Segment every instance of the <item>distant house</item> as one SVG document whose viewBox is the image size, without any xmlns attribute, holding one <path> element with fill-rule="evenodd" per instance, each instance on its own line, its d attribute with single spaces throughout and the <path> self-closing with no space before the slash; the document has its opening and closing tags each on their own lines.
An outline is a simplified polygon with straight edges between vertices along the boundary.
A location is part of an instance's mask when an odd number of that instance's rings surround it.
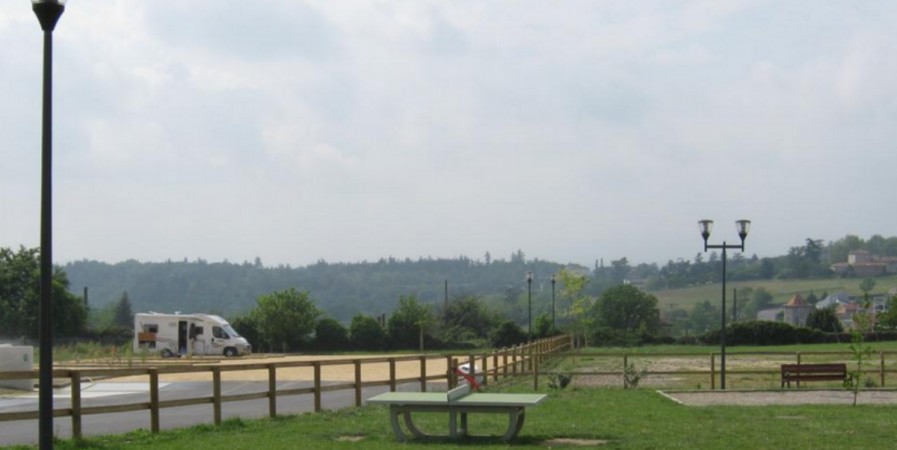
<svg viewBox="0 0 897 450">
<path fill-rule="evenodd" d="M 849 253 L 847 262 L 835 263 L 830 268 L 837 274 L 843 276 L 872 277 L 884 275 L 888 273 L 897 273 L 897 258 L 889 257 L 879 257 L 864 250 L 857 250 Z"/>
<path fill-rule="evenodd" d="M 814 307 L 805 300 L 798 294 L 796 294 L 782 307 L 784 315 L 784 322 L 796 327 L 805 325 L 810 312 Z"/>
<path fill-rule="evenodd" d="M 775 322 L 779 321 L 779 317 L 783 314 L 783 308 L 773 308 L 771 309 L 762 310 L 757 313 L 757 320 Z"/>
<path fill-rule="evenodd" d="M 823 309 L 831 307 L 836 309 L 839 305 L 849 303 L 851 299 L 850 295 L 844 292 L 836 292 L 838 293 L 831 294 L 826 297 L 818 302 L 815 306 L 818 309 Z"/>
<path fill-rule="evenodd" d="M 643 279 L 624 279 L 624 285 L 630 285 L 642 291 L 645 291 L 647 287 L 647 280 Z"/>
</svg>

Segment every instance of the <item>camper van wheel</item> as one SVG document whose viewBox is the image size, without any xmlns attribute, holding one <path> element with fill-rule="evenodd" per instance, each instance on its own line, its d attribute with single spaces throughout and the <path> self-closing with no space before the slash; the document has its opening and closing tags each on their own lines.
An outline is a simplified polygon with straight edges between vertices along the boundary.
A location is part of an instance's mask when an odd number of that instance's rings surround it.
<svg viewBox="0 0 897 450">
<path fill-rule="evenodd" d="M 237 356 L 237 353 L 236 349 L 232 347 L 229 347 L 224 350 L 224 356 L 227 357 L 233 357 Z"/>
<path fill-rule="evenodd" d="M 174 356 L 173 352 L 169 349 L 164 349 L 163 351 L 162 349 L 161 356 L 164 358 L 170 358 Z"/>
</svg>

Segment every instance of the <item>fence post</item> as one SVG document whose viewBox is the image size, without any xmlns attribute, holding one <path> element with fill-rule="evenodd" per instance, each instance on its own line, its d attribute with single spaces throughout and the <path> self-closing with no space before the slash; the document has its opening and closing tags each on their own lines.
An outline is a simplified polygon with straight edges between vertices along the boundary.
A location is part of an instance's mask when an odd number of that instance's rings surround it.
<svg viewBox="0 0 897 450">
<path fill-rule="evenodd" d="M 534 391 L 538 391 L 539 369 L 539 362 L 538 360 L 534 362 L 533 369 L 533 373 Z"/>
<path fill-rule="evenodd" d="M 801 352 L 797 351 L 799 352 L 796 352 L 796 360 L 798 368 L 798 373 L 800 373 L 801 357 Z M 797 388 L 800 388 L 800 377 L 798 377 L 797 380 Z"/>
<path fill-rule="evenodd" d="M 75 439 L 81 439 L 82 435 L 81 406 L 81 379 L 79 371 L 73 371 L 70 373 L 71 379 L 71 393 L 72 425 L 72 434 Z"/>
<path fill-rule="evenodd" d="M 314 412 L 321 412 L 321 366 L 320 361 L 315 361 L 313 365 L 314 373 Z"/>
<path fill-rule="evenodd" d="M 483 386 L 486 386 L 488 383 L 489 374 L 488 363 L 488 355 L 484 355 L 482 359 L 483 359 Z"/>
<path fill-rule="evenodd" d="M 446 355 L 446 374 L 447 388 L 450 390 L 454 388 L 452 384 L 453 378 L 453 360 L 451 355 Z"/>
<path fill-rule="evenodd" d="M 150 400 L 151 422 L 151 433 L 158 433 L 160 429 L 159 402 L 159 382 L 158 369 L 149 369 L 150 383 Z"/>
<path fill-rule="evenodd" d="M 452 388 L 458 387 L 458 377 L 457 370 L 459 366 L 457 358 L 453 358 L 451 364 L 451 368 L 450 370 L 452 382 L 451 384 Z"/>
<path fill-rule="evenodd" d="M 508 350 L 505 346 L 502 350 L 502 357 L 503 361 L 502 366 L 502 373 L 504 378 L 507 378 L 508 374 Z"/>
<path fill-rule="evenodd" d="M 467 373 L 470 375 L 471 379 L 476 380 L 476 375 L 477 373 L 475 365 L 476 360 L 475 356 L 471 354 L 468 357 L 469 372 Z M 471 388 L 473 384 L 474 383 L 471 383 Z"/>
<path fill-rule="evenodd" d="M 715 353 L 711 353 L 710 363 L 711 365 L 710 377 L 712 378 L 710 380 L 711 384 L 711 390 L 715 390 Z"/>
<path fill-rule="evenodd" d="M 355 371 L 355 401 L 356 407 L 362 407 L 362 390 L 361 367 L 361 361 L 357 359 L 353 360 Z"/>
<path fill-rule="evenodd" d="M 528 369 L 531 373 L 533 371 L 534 367 L 535 346 L 531 344 L 528 347 L 527 351 L 528 355 Z"/>
<path fill-rule="evenodd" d="M 277 414 L 276 384 L 276 365 L 273 363 L 268 365 L 268 381 L 269 411 L 269 415 L 271 418 L 275 418 Z"/>
<path fill-rule="evenodd" d="M 517 350 L 517 347 L 513 347 L 511 348 L 512 356 L 512 374 L 515 375 L 518 373 Z"/>
<path fill-rule="evenodd" d="M 213 375 L 213 399 L 214 421 L 215 425 L 220 425 L 222 421 L 222 410 L 221 387 L 221 376 L 220 367 L 212 367 Z"/>
<path fill-rule="evenodd" d="M 883 389 L 885 386 L 885 378 L 886 374 L 885 369 L 885 361 L 884 350 L 880 351 L 880 384 Z"/>
<path fill-rule="evenodd" d="M 493 355 L 493 381 L 498 381 L 499 377 L 498 366 L 499 368 L 498 359 L 498 352 L 494 350 Z"/>
<path fill-rule="evenodd" d="M 420 358 L 420 392 L 427 392 L 427 361 L 426 356 L 422 355 Z"/>
<path fill-rule="evenodd" d="M 628 366 L 628 354 L 624 353 L 623 356 L 623 363 L 622 378 L 624 390 L 628 387 L 626 381 L 626 369 Z"/>
<path fill-rule="evenodd" d="M 389 372 L 390 378 L 389 380 L 390 392 L 396 392 L 396 363 L 395 358 L 389 358 Z"/>
</svg>

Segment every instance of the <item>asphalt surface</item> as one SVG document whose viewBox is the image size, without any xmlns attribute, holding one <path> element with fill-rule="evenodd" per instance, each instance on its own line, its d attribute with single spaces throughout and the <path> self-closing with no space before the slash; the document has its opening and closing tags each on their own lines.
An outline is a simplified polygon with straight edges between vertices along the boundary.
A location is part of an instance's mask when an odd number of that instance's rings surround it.
<svg viewBox="0 0 897 450">
<path fill-rule="evenodd" d="M 101 406 L 149 402 L 148 383 L 125 383 L 101 382 L 96 384 L 82 386 L 82 407 Z M 82 417 L 82 429 L 84 436 L 118 434 L 139 429 L 150 429 L 150 411 L 145 411 L 91 415 Z M 179 428 L 205 423 L 213 423 L 213 406 L 210 404 L 161 409 L 160 414 L 160 428 L 165 429 Z M 0 446 L 38 444 L 38 420 L 24 420 L 0 423 Z M 160 385 L 160 401 L 212 396 L 212 382 L 177 382 Z M 268 399 L 262 399 L 224 403 L 222 407 L 222 417 L 260 418 L 268 416 Z M 313 394 L 278 397 L 277 411 L 280 416 L 313 411 Z M 337 409 L 354 406 L 354 389 L 322 393 L 322 409 Z M 38 400 L 36 394 L 28 398 L 16 397 L 0 398 L 0 413 L 38 410 Z M 222 382 L 222 396 L 267 391 L 267 382 Z M 71 417 L 54 418 L 55 436 L 62 438 L 71 438 Z M 54 408 L 70 408 L 70 388 L 63 388 L 56 391 L 54 398 Z M 312 382 L 278 382 L 277 390 L 312 387 Z M 388 386 L 363 388 L 362 398 L 366 399 L 389 390 Z M 419 391 L 419 383 L 398 384 L 397 390 L 409 392 Z M 445 390 L 444 384 L 433 383 L 433 388 Z"/>
</svg>

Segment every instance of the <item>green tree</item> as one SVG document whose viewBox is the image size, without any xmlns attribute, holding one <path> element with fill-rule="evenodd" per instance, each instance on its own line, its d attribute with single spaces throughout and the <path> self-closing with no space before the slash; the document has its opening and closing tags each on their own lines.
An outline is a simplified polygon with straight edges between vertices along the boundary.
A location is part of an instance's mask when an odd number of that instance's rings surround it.
<svg viewBox="0 0 897 450">
<path fill-rule="evenodd" d="M 284 353 L 297 349 L 310 335 L 314 329 L 316 319 L 321 313 L 310 298 L 308 292 L 300 292 L 291 287 L 287 289 L 260 296 L 256 299 L 257 307 L 250 313 L 256 323 L 261 336 L 271 349 L 280 348 Z"/>
<path fill-rule="evenodd" d="M 552 325 L 551 315 L 548 313 L 543 313 L 536 317 L 534 325 L 534 338 L 539 339 L 549 337 L 555 334 L 554 329 Z"/>
<path fill-rule="evenodd" d="M 387 322 L 387 332 L 393 343 L 401 348 L 415 348 L 416 343 L 423 352 L 425 334 L 434 322 L 431 305 L 420 302 L 414 294 L 406 296 L 400 296 L 398 307 L 389 318 Z"/>
<path fill-rule="evenodd" d="M 834 307 L 825 308 L 823 309 L 815 308 L 809 312 L 807 320 L 806 327 L 819 330 L 825 332 L 843 332 L 843 327 L 840 321 L 836 316 Z"/>
<path fill-rule="evenodd" d="M 351 322 L 349 331 L 350 341 L 353 347 L 360 350 L 374 351 L 383 349 L 386 334 L 380 324 L 373 317 L 361 315 L 356 315 Z"/>
<path fill-rule="evenodd" d="M 887 311 L 879 314 L 878 316 L 879 322 L 882 326 L 886 328 L 893 329 L 897 328 L 897 295 L 896 295 L 889 298 L 887 304 Z"/>
<path fill-rule="evenodd" d="M 709 301 L 696 303 L 689 317 L 689 328 L 697 335 L 705 333 L 709 331 L 718 330 L 721 325 L 721 310 Z"/>
<path fill-rule="evenodd" d="M 318 350 L 344 350 L 348 348 L 350 343 L 349 338 L 349 333 L 347 329 L 335 319 L 328 317 L 319 319 L 315 326 L 315 348 Z"/>
<path fill-rule="evenodd" d="M 520 326 L 511 321 L 505 321 L 498 325 L 490 334 L 490 339 L 491 345 L 495 348 L 502 348 L 515 346 L 520 344 L 526 342 L 527 338 L 526 334 Z"/>
<path fill-rule="evenodd" d="M 809 294 L 805 299 L 809 304 L 814 305 L 819 302 L 819 298 L 815 295 L 814 291 L 811 290 Z"/>
<path fill-rule="evenodd" d="M 630 335 L 640 330 L 654 335 L 660 331 L 660 316 L 657 304 L 657 298 L 630 285 L 621 285 L 609 289 L 603 293 L 592 307 L 592 315 L 599 328 L 603 328 L 622 333 L 624 339 Z"/>
<path fill-rule="evenodd" d="M 744 309 L 748 320 L 755 320 L 757 317 L 757 313 L 771 307 L 773 301 L 773 297 L 771 293 L 763 287 L 758 287 L 751 292 L 750 300 Z"/>
<path fill-rule="evenodd" d="M 594 319 L 589 314 L 591 303 L 591 298 L 582 293 L 589 281 L 587 277 L 569 271 L 565 269 L 562 269 L 558 272 L 557 279 L 562 286 L 560 294 L 563 303 L 566 307 L 563 316 L 572 319 L 574 332 L 580 334 L 585 341 L 588 346 L 588 332 Z"/>
<path fill-rule="evenodd" d="M 864 296 L 868 296 L 869 292 L 870 292 L 874 289 L 876 285 L 876 281 L 872 278 L 865 278 L 860 282 L 859 286 L 860 290 L 864 292 Z"/>
<path fill-rule="evenodd" d="M 127 291 L 124 291 L 114 309 L 113 322 L 114 325 L 120 327 L 130 328 L 134 326 L 134 315 Z"/>
<path fill-rule="evenodd" d="M 17 253 L 8 248 L 0 248 L 0 334 L 15 337 L 25 336 L 37 339 L 39 328 L 40 280 L 40 259 L 38 249 L 26 249 L 22 246 Z M 69 282 L 67 274 L 57 267 L 52 275 L 52 291 L 54 334 L 61 337 L 77 335 L 85 330 L 89 310 L 82 299 L 68 292 Z"/>
<path fill-rule="evenodd" d="M 446 307 L 442 308 L 439 314 L 439 322 L 443 338 L 448 341 L 457 342 L 469 340 L 473 338 L 487 338 L 490 330 L 494 327 L 496 320 L 494 316 L 478 297 L 469 295 L 454 298 Z"/>
</svg>

